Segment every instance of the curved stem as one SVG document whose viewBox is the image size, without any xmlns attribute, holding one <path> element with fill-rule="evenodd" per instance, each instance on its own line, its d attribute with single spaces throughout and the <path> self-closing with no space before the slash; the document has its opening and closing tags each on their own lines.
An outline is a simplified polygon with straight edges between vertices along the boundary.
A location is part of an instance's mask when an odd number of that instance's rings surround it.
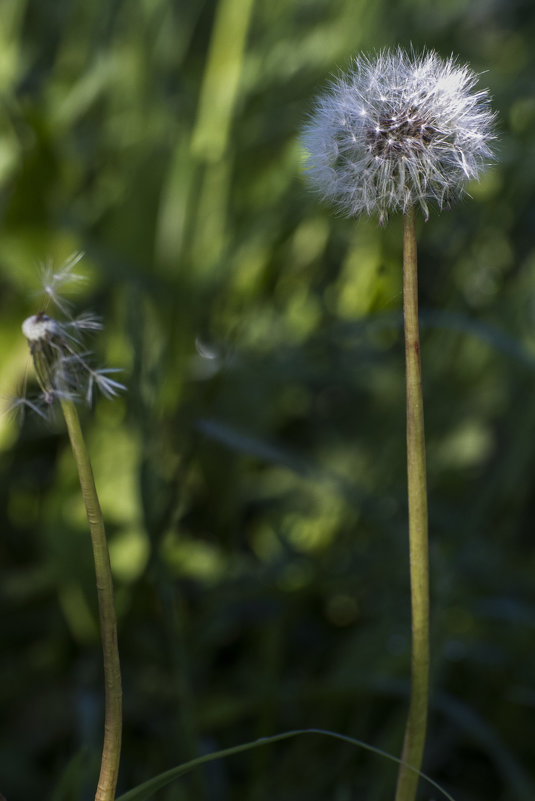
<svg viewBox="0 0 535 801">
<path fill-rule="evenodd" d="M 417 251 L 414 212 L 412 208 L 404 216 L 404 248 L 403 271 L 404 316 L 406 368 L 407 432 L 407 461 L 412 621 L 411 696 L 402 756 L 402 760 L 417 769 L 421 768 L 425 742 L 429 691 L 429 577 L 427 499 L 425 446 L 418 315 Z M 398 776 L 396 801 L 413 801 L 417 792 L 418 774 L 401 765 Z"/>
<path fill-rule="evenodd" d="M 122 727 L 122 695 L 116 619 L 114 603 L 112 576 L 104 524 L 93 476 L 91 465 L 81 429 L 76 407 L 71 401 L 63 400 L 61 404 L 77 468 L 91 534 L 96 577 L 104 667 L 105 689 L 105 726 L 100 775 L 94 801 L 114 801 L 120 758 Z"/>
</svg>

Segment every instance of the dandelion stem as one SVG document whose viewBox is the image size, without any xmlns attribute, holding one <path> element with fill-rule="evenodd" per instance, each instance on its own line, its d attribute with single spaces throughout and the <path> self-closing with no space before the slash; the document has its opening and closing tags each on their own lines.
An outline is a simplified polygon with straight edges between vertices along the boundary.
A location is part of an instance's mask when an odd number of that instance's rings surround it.
<svg viewBox="0 0 535 801">
<path fill-rule="evenodd" d="M 404 216 L 404 246 L 403 269 L 404 319 L 406 366 L 408 508 L 409 514 L 410 570 L 412 616 L 411 696 L 402 756 L 402 760 L 417 770 L 421 768 L 425 741 L 428 703 L 429 681 L 429 580 L 427 500 L 425 446 L 418 313 L 417 253 L 414 207 L 410 207 Z M 418 774 L 400 765 L 395 801 L 413 801 L 417 792 Z"/>
<path fill-rule="evenodd" d="M 103 653 L 105 688 L 105 726 L 100 775 L 94 801 L 114 801 L 116 788 L 120 756 L 122 728 L 122 699 L 121 680 L 113 586 L 109 555 L 103 519 L 97 494 L 91 465 L 81 429 L 77 411 L 73 401 L 62 399 L 61 404 L 78 472 L 84 502 L 90 529 L 94 557 Z"/>
</svg>

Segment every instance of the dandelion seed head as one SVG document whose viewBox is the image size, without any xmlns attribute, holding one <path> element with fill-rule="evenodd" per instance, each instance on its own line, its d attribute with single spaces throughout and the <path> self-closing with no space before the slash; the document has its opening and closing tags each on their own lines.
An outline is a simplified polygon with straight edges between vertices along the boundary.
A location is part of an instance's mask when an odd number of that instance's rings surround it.
<svg viewBox="0 0 535 801">
<path fill-rule="evenodd" d="M 84 313 L 73 319 L 58 320 L 42 311 L 25 319 L 22 325 L 22 332 L 28 342 L 37 380 L 41 390 L 39 398 L 32 400 L 23 399 L 20 404 L 42 415 L 41 409 L 49 407 L 57 400 L 84 400 L 91 403 L 95 386 L 105 397 L 114 398 L 126 387 L 108 376 L 118 370 L 114 368 L 94 368 L 93 363 L 93 354 L 85 347 L 85 339 L 88 334 L 102 329 L 101 321 L 92 314 Z M 78 278 L 71 271 L 81 258 L 81 254 L 74 254 L 63 266 L 58 275 L 58 285 L 64 280 L 72 280 Z M 56 298 L 56 304 L 62 312 L 66 307 L 64 303 Z"/>
<path fill-rule="evenodd" d="M 302 141 L 307 153 L 306 166 L 311 186 L 346 215 L 378 214 L 380 221 L 385 223 L 390 212 L 406 211 L 412 206 L 420 206 L 427 220 L 429 200 L 442 209 L 463 195 L 467 181 L 478 178 L 483 168 L 493 157 L 491 146 L 495 116 L 490 107 L 487 89 L 474 91 L 478 75 L 452 57 L 444 61 L 433 51 L 426 51 L 419 55 L 399 49 L 380 51 L 375 57 L 356 56 L 349 72 L 335 80 L 325 94 L 318 98 L 315 109 L 303 132 Z"/>
</svg>

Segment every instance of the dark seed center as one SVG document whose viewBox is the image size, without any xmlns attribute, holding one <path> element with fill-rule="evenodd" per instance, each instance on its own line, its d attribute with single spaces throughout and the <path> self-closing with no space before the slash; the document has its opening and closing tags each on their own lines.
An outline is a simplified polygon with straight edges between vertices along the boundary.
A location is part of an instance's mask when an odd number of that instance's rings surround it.
<svg viewBox="0 0 535 801">
<path fill-rule="evenodd" d="M 410 114 L 398 117 L 394 116 L 384 116 L 379 119 L 375 127 L 370 127 L 366 135 L 367 149 L 373 156 L 385 158 L 395 158 L 402 154 L 410 155 L 411 153 L 420 151 L 431 144 L 436 134 L 435 128 L 426 121 L 416 115 Z"/>
</svg>

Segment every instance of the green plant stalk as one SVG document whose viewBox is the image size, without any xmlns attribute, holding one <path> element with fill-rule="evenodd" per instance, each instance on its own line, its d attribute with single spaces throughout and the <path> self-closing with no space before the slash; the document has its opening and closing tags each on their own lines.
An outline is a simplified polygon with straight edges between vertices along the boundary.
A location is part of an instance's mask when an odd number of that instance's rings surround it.
<svg viewBox="0 0 535 801">
<path fill-rule="evenodd" d="M 91 535 L 95 567 L 104 668 L 105 690 L 105 716 L 104 739 L 100 774 L 94 801 L 113 801 L 115 796 L 120 757 L 122 730 L 122 695 L 116 619 L 111 568 L 103 519 L 95 485 L 92 469 L 75 405 L 70 400 L 62 400 L 61 404 L 77 468 Z"/>
<path fill-rule="evenodd" d="M 410 703 L 402 755 L 402 761 L 419 771 L 422 763 L 426 732 L 429 688 L 429 575 L 427 498 L 424 424 L 418 315 L 417 251 L 414 208 L 410 208 L 404 216 L 403 282 L 406 371 L 407 433 L 407 461 L 409 528 L 410 572 L 412 619 L 411 680 Z M 414 801 L 418 784 L 418 773 L 408 770 L 403 763 L 399 770 L 395 801 Z"/>
</svg>

